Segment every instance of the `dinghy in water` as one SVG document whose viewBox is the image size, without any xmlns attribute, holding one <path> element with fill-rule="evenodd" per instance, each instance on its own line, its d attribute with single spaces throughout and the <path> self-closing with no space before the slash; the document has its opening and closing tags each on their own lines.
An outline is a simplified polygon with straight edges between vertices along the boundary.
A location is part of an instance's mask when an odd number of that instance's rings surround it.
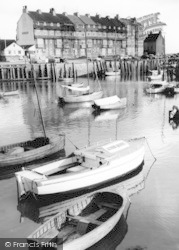
<svg viewBox="0 0 179 250">
<path fill-rule="evenodd" d="M 115 140 L 114 141 L 97 143 L 89 147 L 84 148 L 80 150 L 75 150 L 72 155 L 61 160 L 30 170 L 29 169 L 18 172 L 15 173 L 18 185 L 18 191 L 19 197 L 33 193 L 38 198 L 42 198 L 46 195 L 54 195 L 58 194 L 62 197 L 68 194 L 72 194 L 78 196 L 79 191 L 88 192 L 94 188 L 99 188 L 103 185 L 107 185 L 137 169 L 144 161 L 144 147 L 145 137 L 129 141 Z"/>
</svg>

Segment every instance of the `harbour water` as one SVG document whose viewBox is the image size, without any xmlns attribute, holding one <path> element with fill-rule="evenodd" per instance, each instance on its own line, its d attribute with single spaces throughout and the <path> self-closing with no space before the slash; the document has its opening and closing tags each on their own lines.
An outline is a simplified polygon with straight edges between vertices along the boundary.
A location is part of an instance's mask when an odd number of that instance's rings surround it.
<svg viewBox="0 0 179 250">
<path fill-rule="evenodd" d="M 147 80 L 122 80 L 119 78 L 107 78 L 100 83 L 106 97 L 116 94 L 120 97 L 127 97 L 127 107 L 124 109 L 103 112 L 96 116 L 89 105 L 85 104 L 70 104 L 60 107 L 57 102 L 57 93 L 61 92 L 60 83 L 42 82 L 38 82 L 38 90 L 46 131 L 49 132 L 59 133 L 64 132 L 66 136 L 65 154 L 68 155 L 75 149 L 75 146 L 79 148 L 94 142 L 110 138 L 115 139 L 128 139 L 146 136 L 146 153 L 144 166 L 138 173 L 122 183 L 118 185 L 127 189 L 130 195 L 131 204 L 128 212 L 127 217 L 123 216 L 113 232 L 106 238 L 94 247 L 89 249 L 100 249 L 135 250 L 139 249 L 158 250 L 175 250 L 179 249 L 179 240 L 178 236 L 179 228 L 179 219 L 178 215 L 179 207 L 179 186 L 178 182 L 179 170 L 178 166 L 179 156 L 179 127 L 169 124 L 168 117 L 168 113 L 173 105 L 179 105 L 179 94 L 169 98 L 163 95 L 158 94 L 152 95 L 147 95 L 145 91 L 147 84 Z M 19 95 L 0 100 L 0 146 L 30 139 L 34 132 L 42 132 L 42 128 L 35 91 L 32 83 L 17 83 L 1 83 L 0 90 L 6 90 L 19 89 Z M 38 209 L 34 204 L 18 204 L 17 197 L 16 182 L 13 175 L 1 177 L 0 184 L 0 237 L 25 238 L 39 225 L 37 223 L 42 222 L 40 215 L 45 208 Z M 99 88 L 97 82 L 90 80 L 90 86 L 95 89 Z M 87 79 L 78 79 L 79 82 L 87 82 Z M 154 163 L 154 156 L 156 160 Z"/>
</svg>

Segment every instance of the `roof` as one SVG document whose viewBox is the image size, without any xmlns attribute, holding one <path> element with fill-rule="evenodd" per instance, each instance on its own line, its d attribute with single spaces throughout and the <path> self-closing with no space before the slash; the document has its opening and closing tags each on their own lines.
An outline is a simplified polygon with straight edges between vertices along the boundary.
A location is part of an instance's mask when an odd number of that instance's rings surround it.
<svg viewBox="0 0 179 250">
<path fill-rule="evenodd" d="M 74 15 L 67 15 L 71 22 L 76 25 L 84 25 L 84 24 L 80 19 L 78 16 Z"/>
<path fill-rule="evenodd" d="M 37 12 L 31 11 L 29 11 L 28 14 L 34 21 L 39 22 L 54 23 L 58 23 L 66 25 L 73 25 L 73 24 L 70 19 L 66 16 L 62 14 L 58 14 L 54 15 L 51 13 L 46 13 L 42 12 L 40 13 L 36 11 Z"/>
<path fill-rule="evenodd" d="M 105 26 L 106 27 L 105 31 L 114 32 L 114 27 L 118 26 L 120 26 L 115 24 L 117 23 L 114 23 L 113 19 L 112 19 L 107 16 L 105 17 L 101 17 L 98 15 L 94 16 L 91 16 L 91 19 L 96 23 L 99 25 L 103 26 L 101 27 Z M 105 30 L 101 28 L 100 30 Z M 110 29 L 108 28 L 111 27 Z M 111 29 L 112 27 L 112 31 Z"/>
<path fill-rule="evenodd" d="M 0 40 L 0 51 L 2 51 L 7 47 L 13 43 L 15 42 L 16 44 L 16 41 L 14 40 L 10 40 L 2 39 L 4 40 Z"/>
<path fill-rule="evenodd" d="M 161 33 L 156 33 L 154 34 L 149 34 L 148 37 L 143 41 L 146 42 L 152 42 L 156 41 L 160 34 Z"/>
<path fill-rule="evenodd" d="M 96 23 L 89 17 L 85 15 L 80 15 L 80 18 L 85 24 L 90 25 L 96 25 Z"/>
</svg>

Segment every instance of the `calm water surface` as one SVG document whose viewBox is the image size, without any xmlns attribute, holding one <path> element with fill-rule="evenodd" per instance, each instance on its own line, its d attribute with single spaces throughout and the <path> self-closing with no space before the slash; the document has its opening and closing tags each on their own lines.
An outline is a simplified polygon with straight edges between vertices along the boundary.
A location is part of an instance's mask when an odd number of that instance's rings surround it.
<svg viewBox="0 0 179 250">
<path fill-rule="evenodd" d="M 110 96 L 117 93 L 119 97 L 127 97 L 128 102 L 126 108 L 121 110 L 104 112 L 97 116 L 94 115 L 89 105 L 83 104 L 70 104 L 60 107 L 57 103 L 57 95 L 61 90 L 59 83 L 43 82 L 38 82 L 38 89 L 46 131 L 57 133 L 64 132 L 67 136 L 65 151 L 66 155 L 70 154 L 76 147 L 81 147 L 100 140 L 111 138 L 126 139 L 146 136 L 146 150 L 145 163 L 142 170 L 138 174 L 119 184 L 119 186 L 124 187 L 128 190 L 130 196 L 131 202 L 127 215 L 124 215 L 110 235 L 91 249 L 104 249 L 131 250 L 137 249 L 160 250 L 175 250 L 179 249 L 179 218 L 178 214 L 179 208 L 179 169 L 178 165 L 179 159 L 179 129 L 171 126 L 168 121 L 168 112 L 174 104 L 179 106 L 179 94 L 172 98 L 168 98 L 163 95 L 148 95 L 145 93 L 146 81 L 124 81 L 107 78 L 101 82 L 105 96 Z M 19 97 L 10 97 L 5 100 L 0 99 L 0 145 L 3 145 L 30 139 L 35 132 L 42 132 L 42 127 L 40 121 L 36 95 L 32 84 L 28 83 L 0 83 L 0 90 L 7 90 L 18 89 L 20 93 Z M 0 237 L 26 237 L 38 226 L 37 222 L 42 222 L 44 218 L 41 214 L 46 208 L 38 208 L 33 203 L 29 203 L 18 204 L 17 200 L 16 185 L 15 177 L 0 179 Z M 97 82 L 89 81 L 92 88 L 98 88 Z M 86 82 L 86 79 L 79 79 L 79 82 Z M 154 163 L 154 155 L 157 159 Z"/>
</svg>

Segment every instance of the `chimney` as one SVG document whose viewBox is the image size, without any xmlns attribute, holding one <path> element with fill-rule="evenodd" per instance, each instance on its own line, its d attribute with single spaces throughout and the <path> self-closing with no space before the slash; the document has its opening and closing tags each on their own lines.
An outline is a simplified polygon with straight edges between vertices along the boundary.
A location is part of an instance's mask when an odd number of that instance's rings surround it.
<svg viewBox="0 0 179 250">
<path fill-rule="evenodd" d="M 111 18 L 109 17 L 111 16 L 106 16 L 107 19 Z"/>
<path fill-rule="evenodd" d="M 90 18 L 90 14 L 85 14 L 86 17 Z"/>
<path fill-rule="evenodd" d="M 100 18 L 102 17 L 98 14 L 96 14 L 97 19 L 98 18 Z"/>
<path fill-rule="evenodd" d="M 115 19 L 119 20 L 119 16 L 120 15 L 116 14 Z"/>
<path fill-rule="evenodd" d="M 79 13 L 77 12 L 75 12 L 74 15 L 78 17 L 79 17 Z"/>
<path fill-rule="evenodd" d="M 56 16 L 56 13 L 54 8 L 52 8 L 51 7 L 50 12 L 53 16 Z"/>
<path fill-rule="evenodd" d="M 28 12 L 27 7 L 28 6 L 23 6 L 23 13 L 27 13 Z"/>
<path fill-rule="evenodd" d="M 39 8 L 37 11 L 38 14 L 42 14 L 41 10 Z"/>
<path fill-rule="evenodd" d="M 62 15 L 67 16 L 67 13 L 65 12 L 63 12 Z"/>
</svg>

